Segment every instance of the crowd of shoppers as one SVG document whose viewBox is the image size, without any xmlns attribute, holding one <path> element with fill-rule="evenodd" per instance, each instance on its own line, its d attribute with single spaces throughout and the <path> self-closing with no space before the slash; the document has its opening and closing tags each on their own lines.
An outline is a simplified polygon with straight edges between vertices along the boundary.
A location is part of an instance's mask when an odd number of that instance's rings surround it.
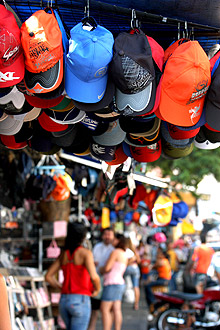
<svg viewBox="0 0 220 330">
<path fill-rule="evenodd" d="M 133 309 L 139 310 L 140 288 L 144 291 L 147 305 L 150 311 L 154 302 L 154 289 L 161 286 L 171 290 L 178 289 L 176 278 L 180 266 L 188 257 L 188 263 L 191 276 L 191 281 L 194 285 L 196 291 L 200 293 L 203 291 L 207 277 L 208 268 L 214 259 L 213 267 L 220 280 L 220 257 L 213 258 L 214 251 L 205 245 L 205 235 L 201 235 L 201 244 L 195 248 L 191 254 L 181 238 L 178 242 L 170 242 L 163 232 L 148 239 L 145 245 L 143 241 L 136 247 L 130 237 L 126 237 L 122 234 L 115 234 L 112 228 L 102 229 L 101 240 L 90 250 L 83 245 L 87 230 L 82 222 L 69 223 L 64 250 L 54 263 L 50 267 L 46 274 L 46 281 L 52 286 L 61 290 L 61 297 L 59 305 L 60 312 L 67 330 L 96 330 L 97 318 L 101 317 L 103 330 L 111 330 L 113 325 L 115 330 L 121 330 L 123 321 L 122 308 L 122 302 L 126 287 L 126 277 L 130 277 L 134 293 L 134 300 Z M 59 269 L 63 269 L 64 281 L 61 285 L 57 279 L 56 275 Z"/>
</svg>

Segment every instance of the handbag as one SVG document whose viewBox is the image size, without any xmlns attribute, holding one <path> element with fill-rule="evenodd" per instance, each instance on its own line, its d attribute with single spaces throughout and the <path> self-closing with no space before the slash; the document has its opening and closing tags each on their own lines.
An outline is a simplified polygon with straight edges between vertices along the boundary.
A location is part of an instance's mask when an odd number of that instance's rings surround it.
<svg viewBox="0 0 220 330">
<path fill-rule="evenodd" d="M 67 233 L 67 221 L 63 220 L 61 221 L 56 221 L 52 224 L 54 224 L 53 233 L 55 238 L 62 237 L 66 237 Z"/>
<path fill-rule="evenodd" d="M 56 241 L 54 240 L 53 239 L 49 246 L 46 250 L 47 256 L 47 258 L 57 258 L 60 254 L 61 249 L 58 246 Z"/>
</svg>

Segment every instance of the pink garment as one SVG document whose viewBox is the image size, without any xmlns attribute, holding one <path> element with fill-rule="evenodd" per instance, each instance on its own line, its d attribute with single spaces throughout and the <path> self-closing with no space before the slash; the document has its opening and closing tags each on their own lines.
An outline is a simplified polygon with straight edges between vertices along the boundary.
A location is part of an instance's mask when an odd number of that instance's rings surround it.
<svg viewBox="0 0 220 330">
<path fill-rule="evenodd" d="M 126 268 L 126 264 L 118 262 L 115 262 L 113 265 L 112 269 L 107 273 L 104 274 L 104 286 L 108 285 L 119 284 L 124 284 L 125 282 L 123 276 L 124 273 Z"/>
</svg>

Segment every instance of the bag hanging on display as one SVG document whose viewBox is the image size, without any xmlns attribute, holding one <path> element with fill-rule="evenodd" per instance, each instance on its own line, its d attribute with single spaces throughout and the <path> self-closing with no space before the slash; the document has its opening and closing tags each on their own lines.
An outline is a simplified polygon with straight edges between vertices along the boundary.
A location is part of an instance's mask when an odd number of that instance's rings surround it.
<svg viewBox="0 0 220 330">
<path fill-rule="evenodd" d="M 67 233 L 67 221 L 63 220 L 61 221 L 56 221 L 52 224 L 54 224 L 53 232 L 55 233 L 53 233 L 55 238 L 62 237 L 66 237 Z"/>
<path fill-rule="evenodd" d="M 47 254 L 47 258 L 57 258 L 60 254 L 61 249 L 58 246 L 55 240 L 52 240 L 52 241 L 49 246 L 46 250 Z"/>
</svg>

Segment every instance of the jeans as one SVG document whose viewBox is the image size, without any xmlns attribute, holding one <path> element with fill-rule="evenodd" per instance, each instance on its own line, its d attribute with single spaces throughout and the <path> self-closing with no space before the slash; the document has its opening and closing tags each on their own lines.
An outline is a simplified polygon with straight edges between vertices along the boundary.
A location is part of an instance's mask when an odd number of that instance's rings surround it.
<svg viewBox="0 0 220 330">
<path fill-rule="evenodd" d="M 159 286 L 168 285 L 169 283 L 169 281 L 165 279 L 161 278 L 158 278 L 158 279 L 149 283 L 145 285 L 145 295 L 148 306 L 150 306 L 150 304 L 152 304 L 155 300 L 154 294 L 153 293 L 151 289 L 151 288 L 155 286 Z"/>
<path fill-rule="evenodd" d="M 62 294 L 60 299 L 59 308 L 61 316 L 66 326 L 66 330 L 87 330 L 90 318 L 91 312 L 91 304 L 90 297 L 85 295 L 75 294 Z"/>
<path fill-rule="evenodd" d="M 124 274 L 124 277 L 129 276 L 131 277 L 131 282 L 132 280 L 133 287 L 139 287 L 140 274 L 140 270 L 138 266 L 134 266 L 130 265 L 129 266 L 128 265 Z"/>
</svg>

